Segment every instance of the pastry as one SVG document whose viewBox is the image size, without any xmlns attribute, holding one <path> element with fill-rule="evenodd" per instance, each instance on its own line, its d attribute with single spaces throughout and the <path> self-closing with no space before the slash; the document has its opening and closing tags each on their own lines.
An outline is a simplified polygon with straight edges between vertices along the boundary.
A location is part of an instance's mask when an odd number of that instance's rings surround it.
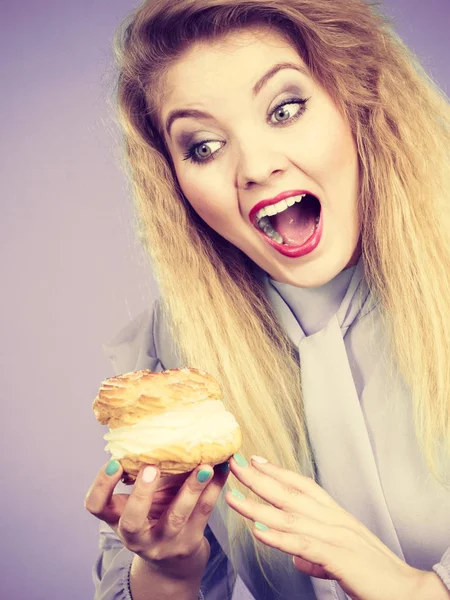
<svg viewBox="0 0 450 600">
<path fill-rule="evenodd" d="M 206 372 L 192 367 L 155 372 L 144 370 L 136 371 L 109 378 L 102 382 L 99 392 L 93 403 L 93 411 L 100 424 L 109 426 L 109 432 L 103 436 L 108 443 L 105 450 L 121 463 L 123 470 L 122 481 L 127 484 L 133 484 L 140 469 L 147 464 L 158 466 L 162 476 L 188 472 L 201 463 L 215 465 L 225 461 L 241 447 L 241 430 L 234 416 L 225 409 L 220 388 L 216 380 Z"/>
</svg>

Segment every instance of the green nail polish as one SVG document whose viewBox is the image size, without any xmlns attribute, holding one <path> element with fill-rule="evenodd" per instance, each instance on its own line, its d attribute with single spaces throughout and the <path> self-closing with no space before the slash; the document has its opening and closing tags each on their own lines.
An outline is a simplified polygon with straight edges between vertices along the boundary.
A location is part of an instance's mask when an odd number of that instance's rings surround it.
<svg viewBox="0 0 450 600">
<path fill-rule="evenodd" d="M 231 493 L 236 499 L 243 500 L 245 499 L 245 495 L 241 493 L 241 492 L 236 489 L 232 489 L 231 492 Z"/>
<path fill-rule="evenodd" d="M 268 527 L 265 525 L 261 523 L 256 521 L 255 524 L 255 528 L 261 531 L 268 531 Z"/>
<path fill-rule="evenodd" d="M 202 483 L 206 481 L 210 476 L 212 472 L 206 469 L 202 469 L 197 475 L 197 480 Z"/>
<path fill-rule="evenodd" d="M 111 459 L 106 467 L 105 471 L 107 475 L 111 475 L 115 474 L 118 470 L 120 466 L 120 464 L 116 459 Z"/>
<path fill-rule="evenodd" d="M 240 467 L 248 467 L 248 463 L 246 459 L 239 453 L 237 453 L 232 456 Z"/>
</svg>

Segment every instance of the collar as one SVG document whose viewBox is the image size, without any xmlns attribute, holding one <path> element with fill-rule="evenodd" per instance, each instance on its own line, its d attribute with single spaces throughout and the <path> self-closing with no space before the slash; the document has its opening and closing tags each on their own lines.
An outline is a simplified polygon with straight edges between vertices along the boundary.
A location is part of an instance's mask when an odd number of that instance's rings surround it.
<svg viewBox="0 0 450 600">
<path fill-rule="evenodd" d="M 380 302 L 370 292 L 365 276 L 362 254 L 356 265 L 344 270 L 324 285 L 312 288 L 303 288 L 288 284 L 275 281 L 266 272 L 262 271 L 261 276 L 266 294 L 276 313 L 281 319 L 292 342 L 298 347 L 303 338 L 317 333 L 325 329 L 332 318 L 336 316 L 343 337 L 352 324 L 370 312 Z"/>
</svg>

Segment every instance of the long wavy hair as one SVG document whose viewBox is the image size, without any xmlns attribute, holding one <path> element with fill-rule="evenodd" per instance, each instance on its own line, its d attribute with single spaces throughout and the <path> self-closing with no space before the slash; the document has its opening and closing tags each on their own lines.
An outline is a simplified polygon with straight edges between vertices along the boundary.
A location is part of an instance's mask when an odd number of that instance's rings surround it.
<svg viewBox="0 0 450 600">
<path fill-rule="evenodd" d="M 352 0 L 146 0 L 122 21 L 115 33 L 117 115 L 123 138 L 123 165 L 131 183 L 137 218 L 137 233 L 147 251 L 161 296 L 161 307 L 184 365 L 201 368 L 213 375 L 221 385 L 226 406 L 236 417 L 243 431 L 242 451 L 245 455 L 260 454 L 287 469 L 315 478 L 315 469 L 305 421 L 298 354 L 269 304 L 253 261 L 217 233 L 196 214 L 180 189 L 158 117 L 158 107 L 164 92 L 164 75 L 191 44 L 247 27 L 263 25 L 283 34 L 293 45 L 316 81 L 326 90 L 349 123 L 357 146 L 360 170 L 359 212 L 361 227 L 361 249 L 368 286 L 378 298 L 384 325 L 392 348 L 392 366 L 403 375 L 411 390 L 411 405 L 418 442 L 432 474 L 445 486 L 450 464 L 450 112 L 449 100 L 397 35 L 389 19 L 378 10 L 378 3 Z M 248 522 L 230 510 L 224 511 L 233 559 L 234 540 L 250 540 L 263 573 L 272 562 L 268 548 L 248 535 Z M 233 486 L 255 498 L 233 477 Z"/>
</svg>

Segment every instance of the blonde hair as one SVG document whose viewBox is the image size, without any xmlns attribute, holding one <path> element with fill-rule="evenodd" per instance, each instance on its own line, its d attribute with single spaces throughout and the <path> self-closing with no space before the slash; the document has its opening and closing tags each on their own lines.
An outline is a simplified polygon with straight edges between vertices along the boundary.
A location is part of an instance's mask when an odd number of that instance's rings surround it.
<svg viewBox="0 0 450 600">
<path fill-rule="evenodd" d="M 361 247 L 368 287 L 379 299 L 383 322 L 392 347 L 392 368 L 401 373 L 410 387 L 417 440 L 432 473 L 444 486 L 450 463 L 450 239 L 450 112 L 448 100 L 394 31 L 390 21 L 372 5 L 360 0 L 154 0 L 145 2 L 126 17 L 117 30 L 114 44 L 118 68 L 117 91 L 119 123 L 123 132 L 126 169 L 132 184 L 141 238 L 150 258 L 155 278 L 160 290 L 162 312 L 167 320 L 183 364 L 206 370 L 220 382 L 226 407 L 234 413 L 243 430 L 242 454 L 259 454 L 285 468 L 315 478 L 315 469 L 304 417 L 298 353 L 284 331 L 266 297 L 254 263 L 244 253 L 216 233 L 194 211 L 180 189 L 158 120 L 157 106 L 164 91 L 164 74 L 191 44 L 249 26 L 270 26 L 290 40 L 318 83 L 324 88 L 349 122 L 357 145 L 360 167 L 360 197 Z M 248 522 L 229 510 L 225 510 L 233 558 L 234 539 L 250 539 L 263 573 L 273 563 L 268 547 L 253 540 Z M 233 486 L 253 497 L 234 477 Z"/>
</svg>

